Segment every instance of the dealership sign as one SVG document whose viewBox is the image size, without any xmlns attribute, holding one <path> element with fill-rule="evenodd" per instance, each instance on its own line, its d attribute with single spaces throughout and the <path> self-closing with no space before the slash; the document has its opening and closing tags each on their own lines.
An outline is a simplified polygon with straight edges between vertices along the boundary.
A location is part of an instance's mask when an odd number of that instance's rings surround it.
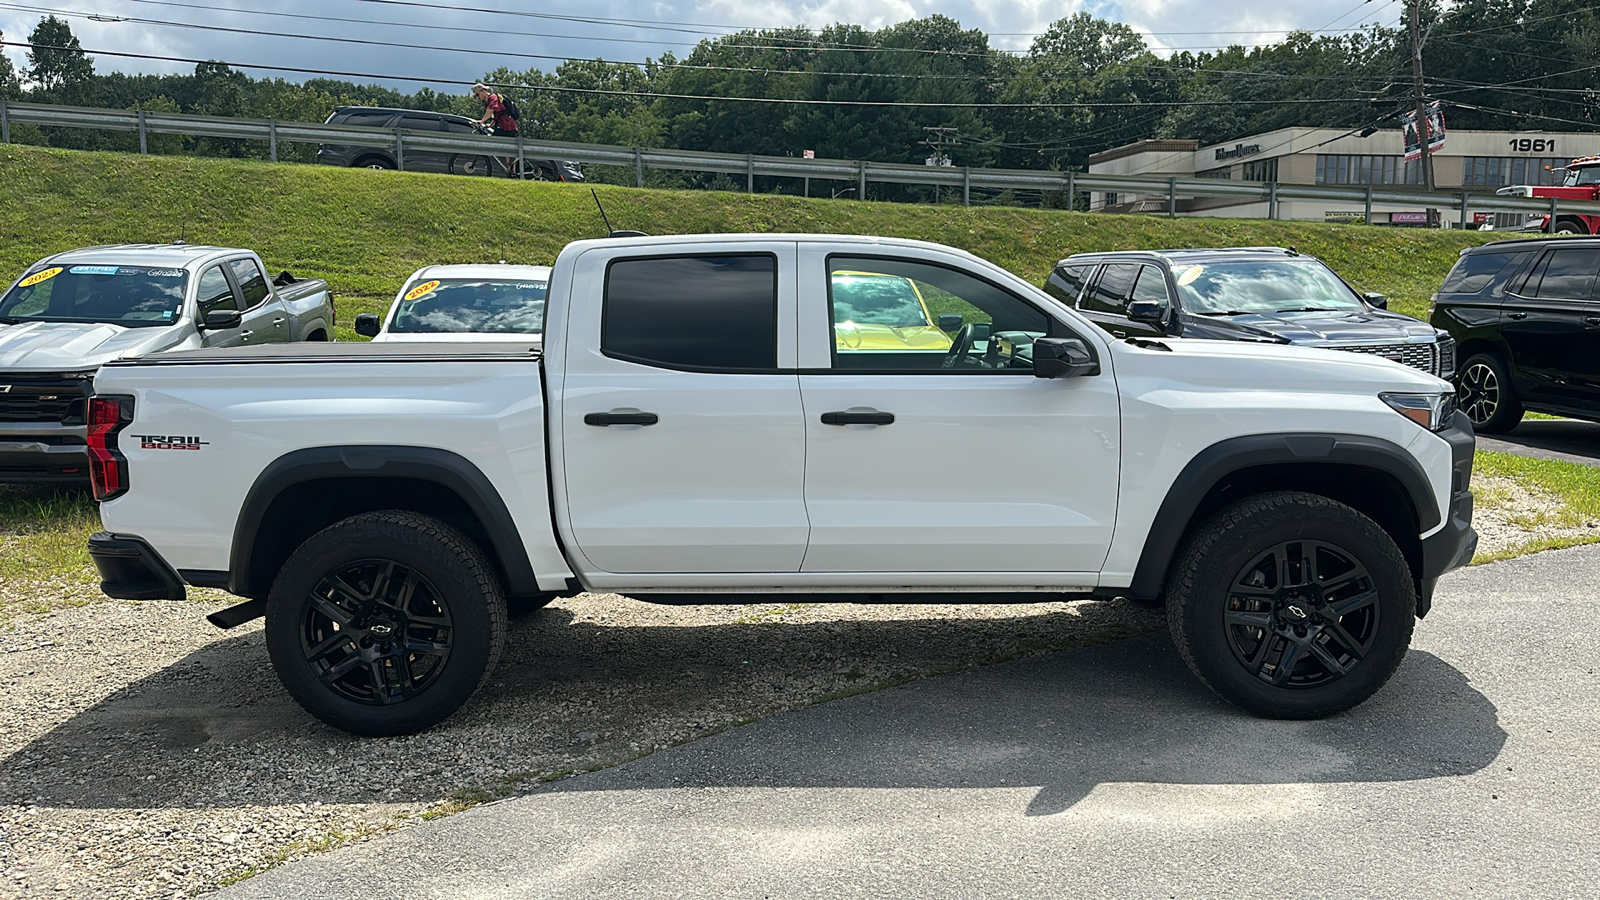
<svg viewBox="0 0 1600 900">
<path fill-rule="evenodd" d="M 1215 153 L 1215 160 L 1232 159 L 1261 152 L 1260 144 L 1242 144 L 1237 144 L 1232 148 L 1216 148 Z"/>
</svg>

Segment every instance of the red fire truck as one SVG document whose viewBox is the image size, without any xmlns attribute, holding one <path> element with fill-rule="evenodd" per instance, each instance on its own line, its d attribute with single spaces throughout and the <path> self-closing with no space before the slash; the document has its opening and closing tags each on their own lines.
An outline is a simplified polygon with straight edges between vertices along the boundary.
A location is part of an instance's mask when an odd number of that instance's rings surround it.
<svg viewBox="0 0 1600 900">
<path fill-rule="evenodd" d="M 1600 201 L 1600 155 L 1574 159 L 1564 170 L 1566 174 L 1561 184 L 1549 186 L 1518 185 L 1501 188 L 1496 193 L 1500 195 L 1536 198 L 1553 198 L 1588 201 Z M 1562 213 L 1558 211 L 1554 221 L 1548 213 L 1536 220 L 1540 226 L 1538 230 L 1549 233 L 1590 235 L 1600 233 L 1600 215 L 1588 214 Z"/>
</svg>

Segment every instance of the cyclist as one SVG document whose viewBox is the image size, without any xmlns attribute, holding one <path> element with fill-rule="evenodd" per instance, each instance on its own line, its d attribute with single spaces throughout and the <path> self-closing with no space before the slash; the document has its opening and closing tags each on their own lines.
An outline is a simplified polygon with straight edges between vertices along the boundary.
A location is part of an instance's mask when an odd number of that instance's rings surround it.
<svg viewBox="0 0 1600 900">
<path fill-rule="evenodd" d="M 515 138 L 518 134 L 518 123 L 513 104 L 499 94 L 492 92 L 484 83 L 475 83 L 472 88 L 472 94 L 479 101 L 485 104 L 485 112 L 478 125 L 490 125 L 492 119 L 491 134 L 495 136 Z M 515 157 L 505 157 L 506 168 L 510 177 L 517 177 Z"/>
</svg>

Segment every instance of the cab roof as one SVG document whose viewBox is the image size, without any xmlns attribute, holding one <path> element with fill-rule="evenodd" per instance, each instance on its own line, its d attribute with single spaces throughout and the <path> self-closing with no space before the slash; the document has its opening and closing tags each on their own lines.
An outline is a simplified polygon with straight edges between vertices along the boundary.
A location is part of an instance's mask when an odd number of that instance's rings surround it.
<svg viewBox="0 0 1600 900">
<path fill-rule="evenodd" d="M 408 279 L 408 283 L 426 279 L 463 278 L 495 281 L 508 280 L 549 280 L 553 267 L 540 265 L 496 264 L 460 264 L 428 266 L 418 270 Z"/>
<path fill-rule="evenodd" d="M 1171 263 L 1215 262 L 1220 258 L 1241 260 L 1278 259 L 1300 259 L 1315 260 L 1315 258 L 1291 248 L 1272 246 L 1251 246 L 1246 247 L 1108 251 L 1075 254 L 1059 261 L 1056 265 L 1075 264 L 1089 264 L 1120 259 L 1165 260 Z"/>
<path fill-rule="evenodd" d="M 178 243 L 166 244 L 141 244 L 102 245 L 81 248 L 56 254 L 41 261 L 54 265 L 134 265 L 151 267 L 190 268 L 210 261 L 218 257 L 247 254 L 243 249 Z"/>
</svg>

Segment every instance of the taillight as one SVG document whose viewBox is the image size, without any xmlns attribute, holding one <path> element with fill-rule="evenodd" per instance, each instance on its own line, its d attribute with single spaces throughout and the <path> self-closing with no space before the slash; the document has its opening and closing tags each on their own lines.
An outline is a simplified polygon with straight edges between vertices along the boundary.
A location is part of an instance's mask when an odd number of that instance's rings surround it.
<svg viewBox="0 0 1600 900">
<path fill-rule="evenodd" d="M 130 397 L 96 397 L 89 398 L 87 421 L 87 444 L 91 485 L 95 499 L 102 502 L 113 499 L 126 492 L 128 485 L 128 469 L 126 459 L 117 447 L 117 434 L 132 421 L 134 400 Z"/>
</svg>

